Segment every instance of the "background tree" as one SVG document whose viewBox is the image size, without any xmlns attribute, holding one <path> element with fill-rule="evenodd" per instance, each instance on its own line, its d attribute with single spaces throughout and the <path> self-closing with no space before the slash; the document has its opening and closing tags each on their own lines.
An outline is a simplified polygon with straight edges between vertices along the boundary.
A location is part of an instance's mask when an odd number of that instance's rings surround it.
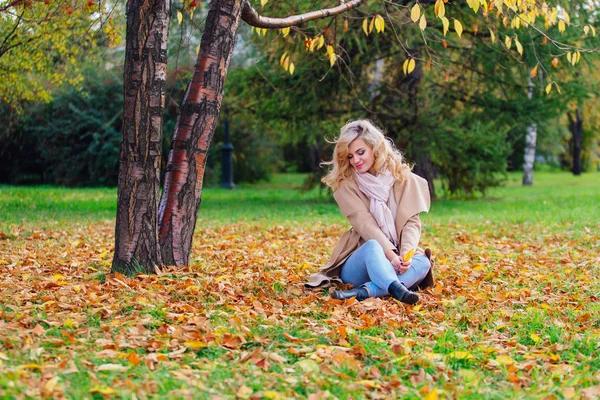
<svg viewBox="0 0 600 400">
<path fill-rule="evenodd" d="M 264 120 L 264 126 L 281 125 L 283 132 L 294 132 L 281 138 L 290 144 L 302 140 L 312 144 L 322 143 L 323 133 L 333 137 L 346 119 L 368 116 L 387 128 L 388 133 L 405 152 L 409 161 L 416 163 L 415 170 L 427 179 L 434 194 L 433 178 L 438 175 L 452 195 L 472 195 L 500 182 L 501 174 L 509 167 L 518 168 L 522 166 L 526 126 L 536 124 L 542 137 L 554 129 L 552 125 L 571 99 L 584 93 L 568 82 L 568 78 L 578 66 L 569 65 L 569 70 L 557 63 L 555 51 L 543 32 L 534 31 L 530 34 L 499 17 L 497 23 L 484 30 L 487 17 L 474 13 L 470 4 L 453 4 L 454 15 L 464 24 L 461 35 L 448 33 L 444 23 L 428 25 L 423 32 L 419 23 L 401 25 L 404 37 L 413 38 L 427 33 L 427 45 L 409 47 L 396 35 L 375 34 L 377 29 L 361 31 L 362 8 L 347 14 L 349 30 L 337 36 L 342 55 L 336 71 L 328 71 L 329 64 L 315 57 L 302 58 L 303 52 L 316 53 L 314 46 L 322 35 L 308 31 L 311 36 L 300 46 L 283 35 L 270 34 L 266 41 L 261 34 L 254 36 L 254 43 L 267 55 L 263 61 L 248 69 L 246 78 L 230 83 L 230 98 L 242 97 L 256 109 L 255 118 Z M 490 140 L 486 146 L 472 146 L 469 152 L 455 150 L 465 141 L 473 143 L 475 132 Z M 386 19 L 397 21 L 407 17 L 405 8 L 397 11 L 386 4 L 385 11 Z M 559 79 L 550 87 L 562 87 L 562 93 L 544 94 L 548 75 Z M 428 62 L 415 62 L 415 68 L 410 74 L 403 68 L 411 58 L 402 55 L 409 53 Z M 286 59 L 297 60 L 294 74 L 286 77 Z M 528 98 L 528 82 L 534 70 L 536 74 L 532 100 Z M 488 121 L 487 131 L 475 126 L 474 121 Z M 593 20 L 589 14 L 576 14 L 581 21 Z M 454 125 L 455 133 L 449 141 L 447 128 Z M 285 107 L 297 100 L 306 107 Z M 295 127 L 295 119 L 307 122 L 305 127 Z M 585 29 L 572 34 L 570 40 L 585 34 Z M 278 62 L 283 67 L 279 75 L 273 66 Z M 420 8 L 414 19 L 421 22 Z M 557 29 L 553 37 L 563 39 Z M 383 13 L 380 8 L 373 8 L 373 13 Z M 590 33 L 585 40 L 589 41 L 594 38 Z M 499 154 L 492 161 L 489 154 Z M 500 34 L 504 39 L 500 45 Z M 318 79 L 318 85 L 311 84 Z"/>
<path fill-rule="evenodd" d="M 112 11 L 117 10 L 117 20 L 119 13 L 118 3 L 89 0 L 76 0 L 67 2 L 59 0 L 5 0 L 0 3 L 0 101 L 18 109 L 22 101 L 50 100 L 52 90 L 67 81 L 72 86 L 78 86 L 83 80 L 80 70 L 81 61 L 90 56 L 99 46 L 116 45 L 120 41 Z"/>
</svg>

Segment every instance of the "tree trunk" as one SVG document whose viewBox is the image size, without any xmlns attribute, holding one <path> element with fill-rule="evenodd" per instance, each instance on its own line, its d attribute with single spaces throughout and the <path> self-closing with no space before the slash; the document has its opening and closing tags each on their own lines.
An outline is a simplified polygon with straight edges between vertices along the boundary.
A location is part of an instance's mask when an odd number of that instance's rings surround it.
<svg viewBox="0 0 600 400">
<path fill-rule="evenodd" d="M 583 122 L 581 110 L 578 107 L 575 112 L 575 118 L 573 118 L 572 114 L 568 113 L 569 120 L 570 124 L 570 130 L 572 134 L 572 154 L 573 160 L 572 171 L 574 175 L 581 175 L 582 171 L 582 162 L 581 158 L 583 137 L 583 133 L 582 126 Z"/>
<path fill-rule="evenodd" d="M 162 266 L 157 230 L 158 224 L 158 215 L 157 211 L 159 194 L 164 98 L 164 90 L 167 62 L 167 41 L 170 10 L 170 2 L 166 0 L 129 0 L 127 4 L 127 31 L 124 78 L 124 89 L 123 136 L 119 164 L 117 213 L 115 235 L 115 251 L 111 271 L 131 274 L 139 271 L 153 272 L 155 266 Z"/>
<path fill-rule="evenodd" d="M 163 193 L 159 204 L 159 240 L 162 253 L 162 260 L 165 265 L 189 265 L 192 240 L 201 199 L 203 177 L 208 150 L 219 118 L 225 80 L 234 46 L 237 31 L 240 20 L 242 0 L 212 0 L 209 10 L 192 81 L 188 85 L 177 122 L 169 155 Z"/>
<path fill-rule="evenodd" d="M 420 151 L 417 156 L 417 160 L 414 166 L 413 171 L 414 173 L 427 180 L 428 185 L 431 199 L 436 199 L 436 195 L 434 183 L 435 173 L 435 168 L 432 162 L 429 153 L 424 151 Z"/>
<path fill-rule="evenodd" d="M 533 172 L 536 148 L 537 128 L 537 123 L 532 123 L 527 128 L 525 148 L 524 154 L 523 177 L 522 185 L 527 186 L 531 186 L 533 183 Z M 534 86 L 532 78 L 529 76 L 528 89 L 528 99 L 532 99 Z"/>
<path fill-rule="evenodd" d="M 423 178 L 427 181 L 431 198 L 435 200 L 436 196 L 434 181 L 435 170 L 429 152 L 429 138 L 416 130 L 419 124 L 419 100 L 418 96 L 420 87 L 422 83 L 423 71 L 422 63 L 418 63 L 412 74 L 408 75 L 405 79 L 408 85 L 409 103 L 412 107 L 412 119 L 411 124 L 413 128 L 412 143 L 411 142 L 412 155 L 415 161 L 413 172 Z M 419 56 L 421 53 L 420 48 L 411 49 L 413 55 Z"/>
</svg>

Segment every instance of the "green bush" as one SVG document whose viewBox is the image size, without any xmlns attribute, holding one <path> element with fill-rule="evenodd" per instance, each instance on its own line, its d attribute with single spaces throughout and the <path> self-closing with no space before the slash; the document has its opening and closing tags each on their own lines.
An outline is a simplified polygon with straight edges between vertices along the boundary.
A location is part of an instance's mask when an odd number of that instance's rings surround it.
<svg viewBox="0 0 600 400">
<path fill-rule="evenodd" d="M 115 186 L 117 182 L 123 95 L 120 75 L 89 66 L 84 71 L 85 80 L 82 91 L 67 86 L 57 89 L 50 103 L 32 103 L 24 107 L 23 113 L 17 116 L 10 114 L 8 108 L 2 108 L 1 119 L 13 122 L 2 143 L 0 151 L 0 162 L 3 182 L 17 184 L 40 183 L 69 186 Z"/>
<path fill-rule="evenodd" d="M 5 127 L 0 136 L 0 182 L 14 184 L 47 184 L 67 186 L 117 186 L 118 166 L 121 137 L 123 95 L 121 71 L 110 72 L 90 65 L 82 71 L 85 78 L 80 91 L 66 85 L 54 91 L 52 101 L 48 103 L 37 102 L 23 105 L 21 113 L 16 113 L 6 105 L 0 105 L 0 123 Z M 234 182 L 252 182 L 268 179 L 269 174 L 281 170 L 281 159 L 277 142 L 271 131 L 259 128 L 252 116 L 245 113 L 243 107 L 233 107 L 230 118 L 231 140 L 234 147 Z M 163 143 L 163 172 L 165 166 L 179 108 L 179 103 L 183 98 L 187 74 L 192 74 L 188 69 L 180 69 L 169 76 L 166 87 L 167 99 L 163 130 L 165 139 Z M 209 153 L 204 185 L 219 185 L 221 178 L 221 148 L 223 137 L 223 123 L 217 127 Z M 221 120 L 226 116 L 223 112 Z"/>
<path fill-rule="evenodd" d="M 444 190 L 451 196 L 471 196 L 478 192 L 484 194 L 487 188 L 499 185 L 505 178 L 507 163 L 507 157 L 511 149 L 511 145 L 507 139 L 508 128 L 504 128 L 495 122 L 477 115 L 464 113 L 440 126 L 440 130 L 435 136 L 430 148 L 432 161 L 437 166 Z"/>
</svg>

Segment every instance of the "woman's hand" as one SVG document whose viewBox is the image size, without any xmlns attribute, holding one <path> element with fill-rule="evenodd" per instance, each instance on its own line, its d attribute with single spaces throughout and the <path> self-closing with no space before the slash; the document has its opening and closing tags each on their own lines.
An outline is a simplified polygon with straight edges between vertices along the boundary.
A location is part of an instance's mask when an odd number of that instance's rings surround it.
<svg viewBox="0 0 600 400">
<path fill-rule="evenodd" d="M 411 261 L 404 262 L 400 256 L 397 255 L 390 261 L 394 269 L 397 274 L 402 274 L 406 272 L 409 268 L 411 264 Z"/>
<path fill-rule="evenodd" d="M 402 274 L 406 272 L 410 266 L 411 265 L 411 261 L 404 262 L 401 256 L 397 255 L 393 250 L 388 250 L 388 252 L 386 252 L 386 256 L 392 265 L 394 269 L 397 274 Z"/>
</svg>

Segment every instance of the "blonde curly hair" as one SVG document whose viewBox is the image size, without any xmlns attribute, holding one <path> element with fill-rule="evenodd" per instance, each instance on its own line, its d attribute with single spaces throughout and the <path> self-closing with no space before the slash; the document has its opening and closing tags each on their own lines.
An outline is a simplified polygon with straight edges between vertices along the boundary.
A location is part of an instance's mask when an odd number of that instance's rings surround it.
<svg viewBox="0 0 600 400">
<path fill-rule="evenodd" d="M 382 131 L 374 125 L 371 121 L 364 119 L 349 122 L 341 128 L 339 136 L 329 143 L 335 144 L 332 161 L 321 162 L 321 166 L 332 166 L 326 176 L 322 178 L 322 182 L 329 186 L 335 191 L 341 186 L 342 182 L 348 179 L 353 179 L 354 170 L 349 161 L 348 156 L 348 147 L 356 139 L 361 138 L 369 147 L 373 151 L 374 163 L 374 167 L 377 174 L 389 169 L 396 180 L 403 181 L 404 177 L 404 172 L 411 169 L 409 165 L 405 163 L 402 155 L 395 147 L 392 141 L 384 135 Z"/>
</svg>

